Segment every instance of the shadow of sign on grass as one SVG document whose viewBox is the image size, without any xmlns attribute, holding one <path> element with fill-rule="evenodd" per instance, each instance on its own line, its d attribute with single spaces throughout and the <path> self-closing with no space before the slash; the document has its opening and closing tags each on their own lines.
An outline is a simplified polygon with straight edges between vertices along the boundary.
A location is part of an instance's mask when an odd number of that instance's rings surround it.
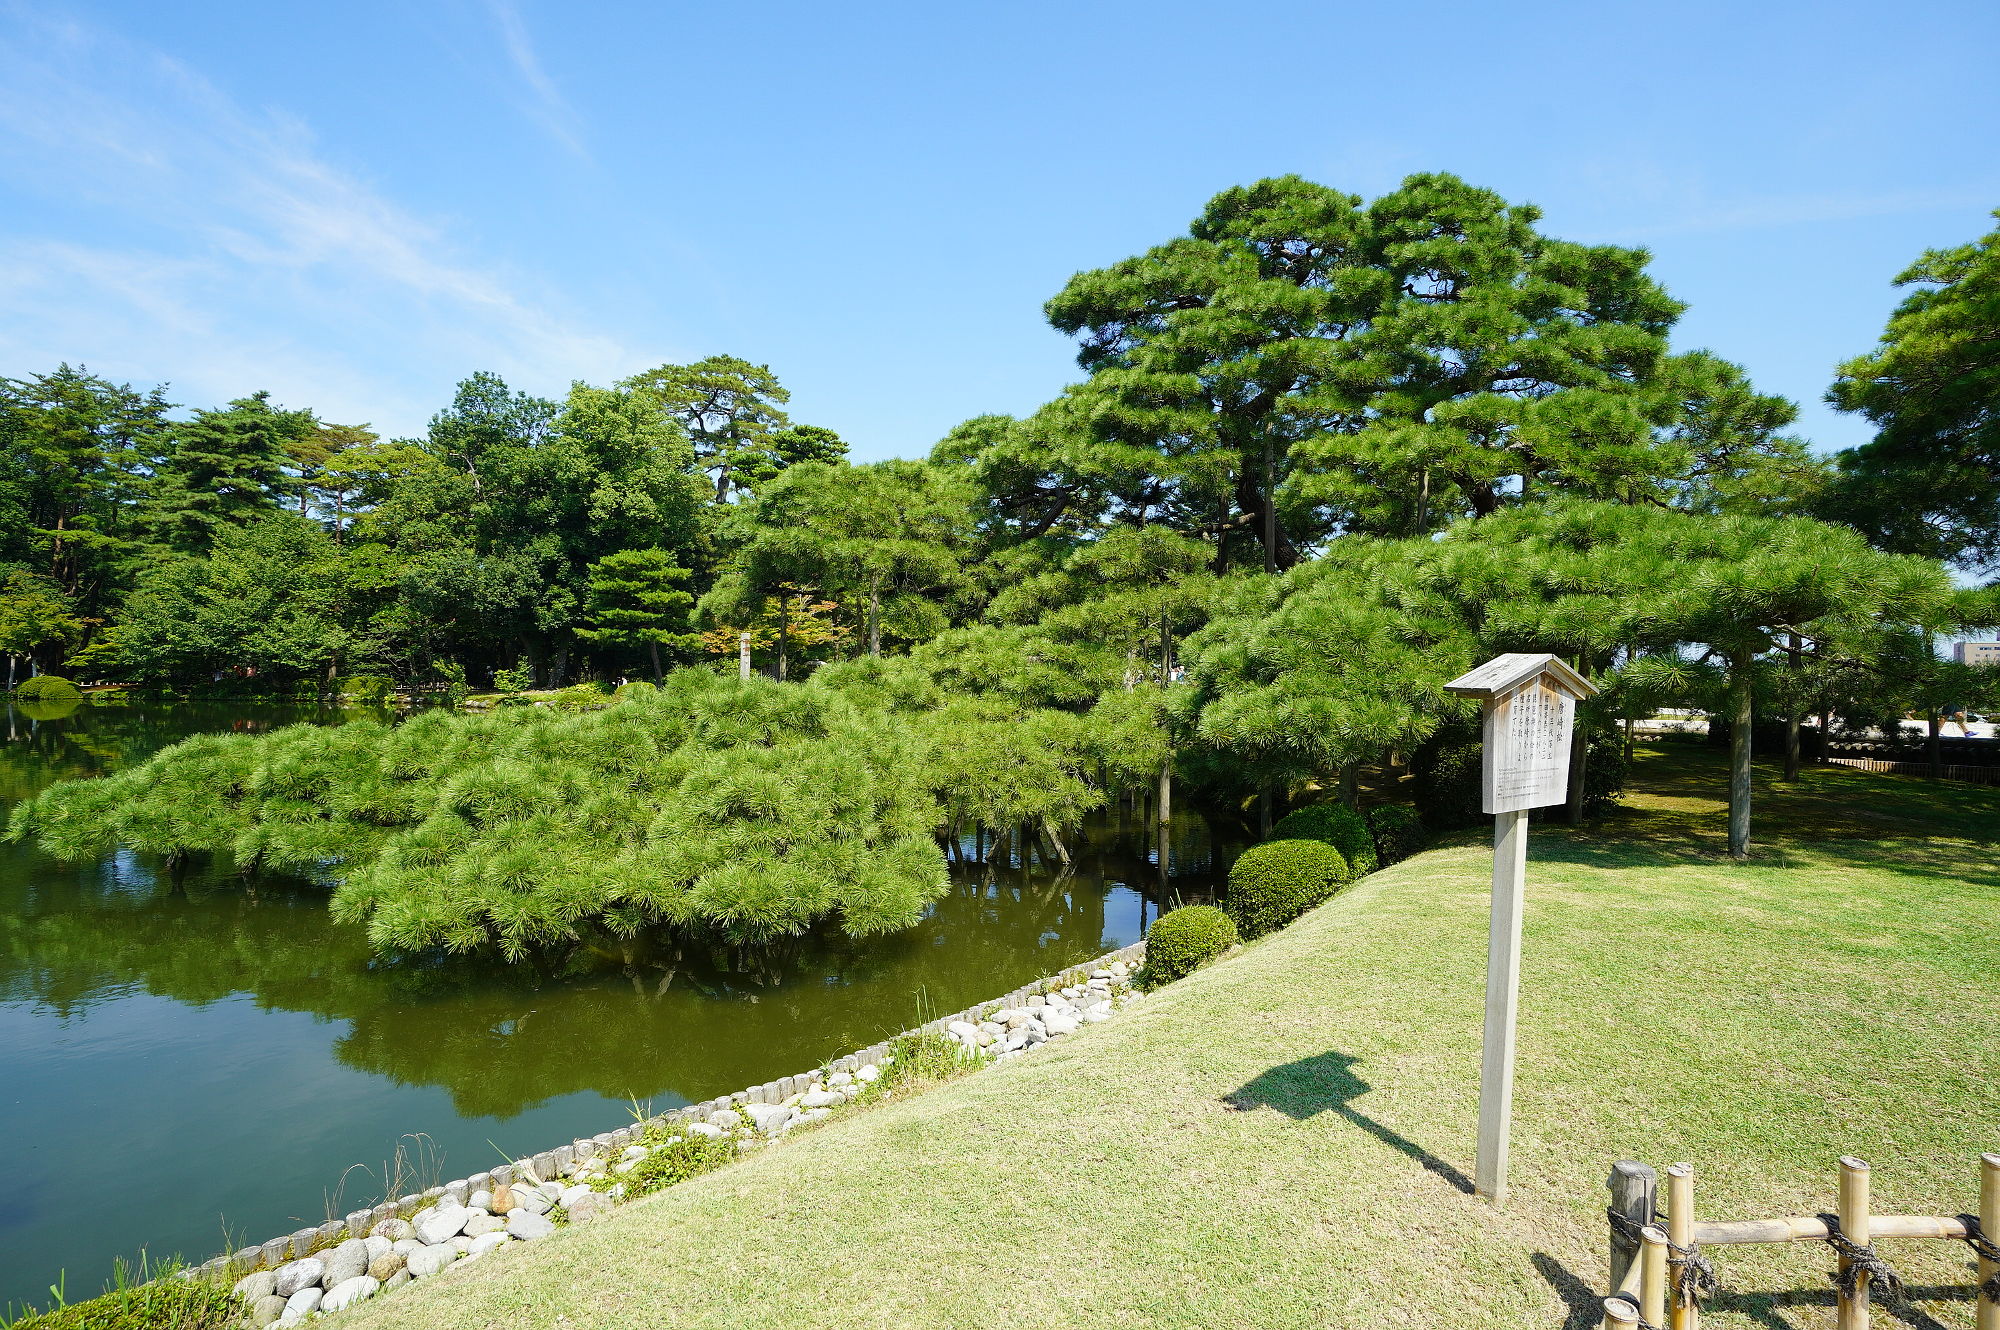
<svg viewBox="0 0 2000 1330">
<path fill-rule="evenodd" d="M 1271 1068 L 1222 1098 L 1224 1105 L 1240 1112 L 1266 1106 L 1297 1120 L 1305 1120 L 1323 1112 L 1332 1112 L 1410 1158 L 1464 1194 L 1474 1194 L 1473 1182 L 1455 1166 L 1353 1107 L 1352 1101 L 1372 1088 L 1352 1070 L 1360 1060 L 1331 1049 L 1323 1053 Z"/>
</svg>

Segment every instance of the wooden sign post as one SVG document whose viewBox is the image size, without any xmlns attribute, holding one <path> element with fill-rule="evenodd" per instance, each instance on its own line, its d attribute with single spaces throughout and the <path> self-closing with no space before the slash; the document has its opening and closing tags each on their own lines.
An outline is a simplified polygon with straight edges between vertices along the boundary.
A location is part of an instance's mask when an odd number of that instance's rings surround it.
<svg viewBox="0 0 2000 1330">
<path fill-rule="evenodd" d="M 1551 654 L 1513 653 L 1498 657 L 1446 684 L 1447 692 L 1482 699 L 1484 710 L 1482 789 L 1484 810 L 1496 816 L 1475 1185 L 1497 1206 L 1505 1200 L 1515 1040 L 1528 809 L 1566 801 L 1575 703 L 1597 691 L 1589 681 Z"/>
</svg>

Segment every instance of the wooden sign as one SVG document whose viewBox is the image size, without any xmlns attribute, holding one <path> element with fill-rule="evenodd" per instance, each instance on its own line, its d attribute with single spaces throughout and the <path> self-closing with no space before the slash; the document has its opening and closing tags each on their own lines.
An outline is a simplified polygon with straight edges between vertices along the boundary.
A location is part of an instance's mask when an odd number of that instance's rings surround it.
<svg viewBox="0 0 2000 1330">
<path fill-rule="evenodd" d="M 1485 716 L 1482 774 L 1484 810 L 1495 815 L 1495 843 L 1475 1186 L 1496 1205 L 1505 1200 L 1517 1009 L 1528 809 L 1566 800 L 1575 702 L 1598 691 L 1589 681 L 1550 654 L 1512 653 L 1494 659 L 1445 685 L 1447 692 L 1482 699 Z"/>
<path fill-rule="evenodd" d="M 1482 770 L 1483 809 L 1491 815 L 1562 803 L 1566 800 L 1576 699 L 1593 695 L 1598 689 L 1557 658 L 1547 654 L 1513 653 L 1499 657 L 1445 685 L 1448 692 L 1481 698 L 1486 702 Z"/>
</svg>

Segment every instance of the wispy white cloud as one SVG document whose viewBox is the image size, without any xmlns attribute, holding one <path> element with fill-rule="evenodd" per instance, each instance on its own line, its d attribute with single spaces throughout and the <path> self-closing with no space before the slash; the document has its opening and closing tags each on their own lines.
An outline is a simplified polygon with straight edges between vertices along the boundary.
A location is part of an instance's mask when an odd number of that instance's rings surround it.
<svg viewBox="0 0 2000 1330">
<path fill-rule="evenodd" d="M 529 96 L 529 113 L 547 133 L 572 152 L 588 160 L 589 154 L 583 142 L 580 117 L 543 66 L 521 14 L 510 0 L 489 0 L 489 6 L 499 30 L 503 45 Z"/>
<path fill-rule="evenodd" d="M 245 109 L 189 67 L 159 52 L 82 25 L 22 19 L 0 46 L 0 371 L 19 374 L 67 359 L 140 381 L 173 381 L 177 399 L 202 404 L 264 386 L 286 403 L 401 430 L 417 427 L 456 376 L 484 367 L 538 388 L 555 388 L 573 377 L 606 378 L 636 365 L 620 342 L 564 316 L 527 276 L 465 255 L 448 239 L 445 220 L 419 217 L 328 157 L 305 125 L 280 114 Z"/>
</svg>

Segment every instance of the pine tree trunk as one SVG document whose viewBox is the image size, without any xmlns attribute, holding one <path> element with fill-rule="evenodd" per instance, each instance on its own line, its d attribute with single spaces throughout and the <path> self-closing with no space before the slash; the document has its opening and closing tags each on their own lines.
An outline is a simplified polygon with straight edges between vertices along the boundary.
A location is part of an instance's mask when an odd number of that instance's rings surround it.
<svg viewBox="0 0 2000 1330">
<path fill-rule="evenodd" d="M 649 640 L 649 652 L 656 685 L 663 683 L 663 672 L 659 649 L 659 644 L 657 640 Z"/>
<path fill-rule="evenodd" d="M 868 647 L 870 658 L 880 657 L 880 603 L 879 582 L 871 582 L 868 615 Z"/>
<path fill-rule="evenodd" d="M 1070 853 L 1060 837 L 1053 821 L 1045 817 L 1043 821 L 1043 827 L 1048 841 L 1053 849 L 1060 864 L 1067 868 L 1072 861 Z"/>
<path fill-rule="evenodd" d="M 1788 783 L 1796 783 L 1800 778 L 1802 762 L 1802 715 L 1794 711 L 1787 718 L 1786 745 L 1783 780 Z"/>
<path fill-rule="evenodd" d="M 1928 774 L 1931 779 L 1943 779 L 1943 768 L 1941 750 L 1941 723 L 1938 711 L 1933 707 L 1927 714 L 1927 752 Z"/>
<path fill-rule="evenodd" d="M 1273 825 L 1273 796 L 1268 788 L 1258 794 L 1258 822 L 1260 839 L 1269 839 Z"/>
<path fill-rule="evenodd" d="M 1587 773 L 1589 744 L 1587 728 L 1579 725 L 1572 736 L 1566 802 L 1567 822 L 1572 826 L 1581 826 L 1584 821 L 1584 787 Z M 1586 678 L 1590 678 L 1590 662 L 1586 655 L 1579 653 L 1576 659 L 1576 668 Z"/>
<path fill-rule="evenodd" d="M 1731 766 L 1728 815 L 1728 849 L 1734 859 L 1748 859 L 1750 843 L 1752 731 L 1754 716 L 1754 698 L 1751 660 L 1747 652 L 1729 656 L 1730 685 L 1732 697 L 1732 721 L 1730 743 Z"/>
</svg>

